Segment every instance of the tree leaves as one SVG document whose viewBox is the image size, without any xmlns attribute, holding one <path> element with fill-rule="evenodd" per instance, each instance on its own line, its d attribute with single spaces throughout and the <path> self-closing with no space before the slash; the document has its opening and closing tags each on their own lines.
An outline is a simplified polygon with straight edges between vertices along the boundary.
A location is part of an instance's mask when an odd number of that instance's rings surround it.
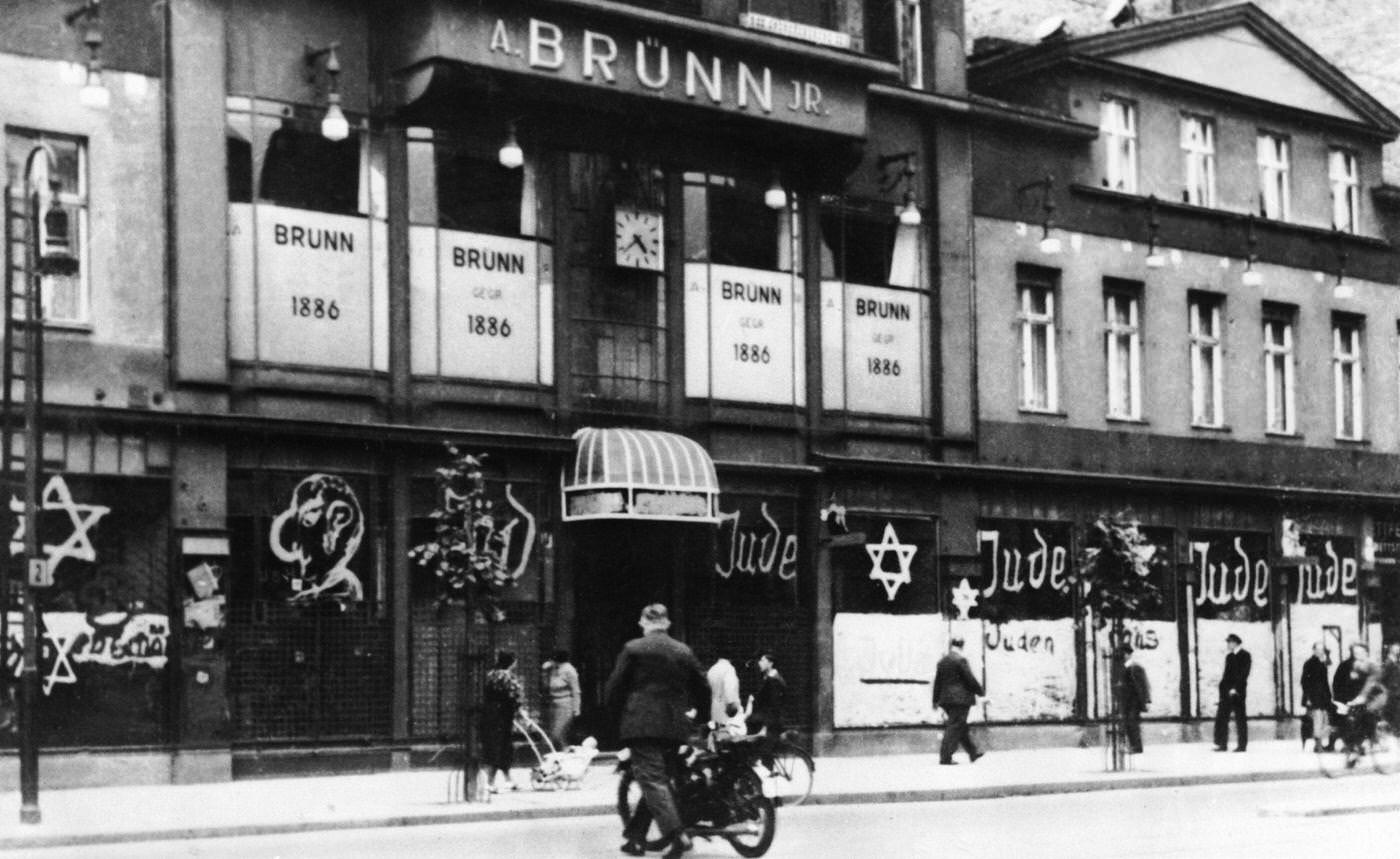
<svg viewBox="0 0 1400 859">
<path fill-rule="evenodd" d="M 1123 620 L 1137 616 L 1160 605 L 1163 598 L 1161 591 L 1151 580 L 1152 573 L 1166 563 L 1152 543 L 1142 533 L 1138 522 L 1121 514 L 1111 515 L 1103 514 L 1087 526 L 1083 549 L 1080 554 L 1076 577 L 1081 587 L 1086 604 L 1092 609 L 1100 625 L 1109 620 Z"/>
</svg>

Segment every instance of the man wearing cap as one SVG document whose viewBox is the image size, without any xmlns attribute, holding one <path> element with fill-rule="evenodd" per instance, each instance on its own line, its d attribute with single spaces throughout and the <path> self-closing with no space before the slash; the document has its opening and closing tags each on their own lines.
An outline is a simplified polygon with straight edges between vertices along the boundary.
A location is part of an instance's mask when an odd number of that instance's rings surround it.
<svg viewBox="0 0 1400 859">
<path fill-rule="evenodd" d="M 972 672 L 966 659 L 962 654 L 963 638 L 954 635 L 949 642 L 949 651 L 938 663 L 933 684 L 933 705 L 943 710 L 946 716 L 945 728 L 940 749 L 940 765 L 955 765 L 952 756 L 960 744 L 965 749 L 972 763 L 984 754 L 978 750 L 970 736 L 967 723 L 968 712 L 978 696 L 984 694 L 983 688 Z"/>
<path fill-rule="evenodd" d="M 1228 724 L 1232 713 L 1236 724 L 1237 743 L 1235 751 L 1245 752 L 1248 744 L 1246 713 L 1247 682 L 1252 662 L 1250 654 L 1242 648 L 1242 640 L 1232 632 L 1226 639 L 1228 650 L 1222 675 L 1219 685 L 1219 699 L 1214 728 L 1215 751 L 1226 751 L 1228 740 Z"/>
<path fill-rule="evenodd" d="M 664 857 L 677 857 L 690 848 L 690 840 L 685 834 L 672 790 L 670 778 L 678 746 L 690 739 L 694 723 L 688 711 L 699 711 L 707 705 L 711 694 L 704 672 L 690 648 L 667 634 L 670 623 L 665 605 L 655 603 L 644 607 L 639 622 L 643 635 L 626 643 L 606 684 L 604 701 L 620 715 L 619 737 L 631 750 L 631 772 L 642 791 L 642 800 L 624 830 L 625 842 L 620 849 L 630 855 L 643 855 L 645 837 L 653 819 L 670 842 Z"/>
</svg>

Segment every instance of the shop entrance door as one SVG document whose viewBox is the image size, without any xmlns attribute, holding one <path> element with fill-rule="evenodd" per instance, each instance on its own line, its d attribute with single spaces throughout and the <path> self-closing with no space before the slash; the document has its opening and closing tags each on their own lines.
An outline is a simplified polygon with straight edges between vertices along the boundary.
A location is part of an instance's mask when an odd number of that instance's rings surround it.
<svg viewBox="0 0 1400 859">
<path fill-rule="evenodd" d="M 596 737 L 603 748 L 616 748 L 616 713 L 608 713 L 603 705 L 603 688 L 624 643 L 641 634 L 637 622 L 643 607 L 656 601 L 667 605 L 672 621 L 671 635 L 686 641 L 685 607 L 677 602 L 681 584 L 690 576 L 700 575 L 710 558 L 714 532 L 709 525 L 644 521 L 581 522 L 569 526 L 575 599 L 574 663 L 579 670 L 583 701 L 580 730 Z"/>
</svg>

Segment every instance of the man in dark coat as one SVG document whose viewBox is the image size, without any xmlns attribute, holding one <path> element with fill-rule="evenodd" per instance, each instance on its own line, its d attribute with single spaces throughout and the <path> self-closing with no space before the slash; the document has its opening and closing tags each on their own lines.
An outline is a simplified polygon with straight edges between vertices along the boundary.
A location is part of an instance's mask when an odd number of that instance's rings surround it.
<svg viewBox="0 0 1400 859">
<path fill-rule="evenodd" d="M 984 754 L 977 749 L 970 736 L 967 723 L 968 712 L 978 696 L 985 693 L 962 654 L 963 639 L 955 636 L 950 639 L 948 652 L 938 663 L 933 684 L 933 704 L 944 711 L 947 719 L 940 749 L 940 765 L 955 765 L 952 756 L 960 744 L 965 749 L 972 763 Z"/>
<path fill-rule="evenodd" d="M 1142 754 L 1143 748 L 1141 728 L 1141 717 L 1151 700 L 1149 682 L 1144 669 L 1134 658 L 1134 649 L 1129 644 L 1123 644 L 1119 650 L 1123 660 L 1123 668 L 1119 683 L 1119 704 L 1125 733 L 1129 743 L 1130 753 Z"/>
<path fill-rule="evenodd" d="M 643 635 L 626 643 L 605 686 L 605 701 L 620 714 L 619 738 L 631 749 L 631 771 L 644 796 L 624 831 L 626 840 L 621 849 L 630 855 L 643 855 L 646 832 L 654 818 L 661 832 L 671 841 L 665 857 L 677 857 L 691 846 L 684 832 L 671 785 L 677 747 L 691 738 L 694 721 L 687 711 L 698 711 L 707 706 L 711 695 L 704 672 L 690 648 L 667 634 L 670 623 L 665 606 L 658 603 L 646 606 L 639 621 Z"/>
<path fill-rule="evenodd" d="M 1314 751 L 1321 751 L 1328 733 L 1329 716 L 1332 710 L 1332 696 L 1327 677 L 1327 652 L 1322 642 L 1315 642 L 1312 648 L 1312 655 L 1303 665 L 1301 679 L 1302 704 L 1307 712 L 1308 724 L 1310 728 Z"/>
<path fill-rule="evenodd" d="M 1242 646 L 1242 640 L 1232 632 L 1226 639 L 1228 650 L 1222 675 L 1219 685 L 1219 699 L 1214 728 L 1215 751 L 1227 751 L 1230 716 L 1233 715 L 1236 727 L 1237 741 L 1235 751 L 1242 752 L 1247 750 L 1248 734 L 1246 715 L 1246 703 L 1247 683 L 1252 663 L 1251 655 Z"/>
<path fill-rule="evenodd" d="M 1355 643 L 1350 648 L 1348 657 L 1340 662 L 1333 678 L 1332 689 L 1332 700 L 1338 702 L 1350 702 L 1362 691 L 1366 677 L 1355 669 L 1357 661 L 1366 661 L 1369 655 L 1369 650 L 1365 644 Z"/>
</svg>

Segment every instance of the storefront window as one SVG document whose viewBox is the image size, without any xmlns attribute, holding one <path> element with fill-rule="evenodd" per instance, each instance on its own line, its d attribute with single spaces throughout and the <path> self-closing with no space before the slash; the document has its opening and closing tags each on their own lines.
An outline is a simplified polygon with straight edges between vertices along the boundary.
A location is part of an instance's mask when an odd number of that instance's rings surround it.
<svg viewBox="0 0 1400 859">
<path fill-rule="evenodd" d="M 929 352 L 929 302 L 923 284 L 922 226 L 899 224 L 894 207 L 883 202 L 826 198 L 821 215 L 823 406 L 829 410 L 918 418 L 927 414 L 929 403 L 926 356 Z"/>
<path fill-rule="evenodd" d="M 332 471 L 280 471 L 232 472 L 229 481 L 230 554 L 226 576 L 228 599 L 229 704 L 235 740 L 300 740 L 388 734 L 392 691 L 391 621 L 384 605 L 386 587 L 378 483 L 370 476 Z"/>
<path fill-rule="evenodd" d="M 805 296 L 801 275 L 801 242 L 797 204 L 790 192 L 781 207 L 771 209 L 765 198 L 773 180 L 691 172 L 684 176 L 686 367 L 687 396 L 782 405 L 805 404 L 805 332 L 803 320 Z"/>
<path fill-rule="evenodd" d="M 39 697 L 35 717 L 39 742 L 43 747 L 157 744 L 170 741 L 173 715 L 169 708 L 169 656 L 179 639 L 171 615 L 169 565 L 169 486 L 165 481 L 82 476 L 51 475 L 44 483 L 42 529 L 54 586 L 34 590 L 40 617 Z M 8 619 L 9 654 L 13 659 L 21 647 L 21 613 L 12 604 Z M 4 731 L 2 743 L 13 743 L 16 734 Z"/>
<path fill-rule="evenodd" d="M 242 97 L 229 99 L 227 142 L 229 200 L 230 356 L 236 360 L 354 370 L 387 370 L 387 232 L 384 220 L 386 195 L 383 138 L 356 130 L 341 142 L 322 137 L 317 119 L 286 105 Z"/>
<path fill-rule="evenodd" d="M 553 301 L 553 247 L 548 241 L 550 219 L 539 214 L 549 208 L 548 183 L 541 183 L 537 157 L 526 157 L 522 165 L 510 169 L 500 164 L 497 151 L 482 140 L 454 138 L 425 128 L 408 132 L 412 368 L 415 374 L 528 385 L 553 384 L 554 349 L 551 316 Z"/>
<path fill-rule="evenodd" d="M 654 412 L 664 404 L 669 388 L 667 365 L 667 311 L 664 272 L 667 252 L 664 230 L 666 207 L 664 173 L 654 165 L 593 154 L 575 153 L 568 156 L 568 212 L 573 238 L 569 263 L 572 278 L 570 364 L 576 396 L 588 407 L 625 412 Z"/>
</svg>

